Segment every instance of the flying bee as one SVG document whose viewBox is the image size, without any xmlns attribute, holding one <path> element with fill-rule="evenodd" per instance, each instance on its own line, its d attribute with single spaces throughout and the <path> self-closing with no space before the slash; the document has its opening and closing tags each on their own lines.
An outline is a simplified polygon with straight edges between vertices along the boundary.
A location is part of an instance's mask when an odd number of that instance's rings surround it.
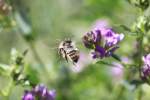
<svg viewBox="0 0 150 100">
<path fill-rule="evenodd" d="M 65 59 L 66 59 L 67 63 L 69 59 L 71 61 L 74 63 L 77 63 L 79 59 L 79 51 L 76 47 L 74 42 L 69 39 L 67 40 L 65 40 L 60 43 L 59 46 L 58 50 L 60 51 L 58 51 L 61 56 Z"/>
<path fill-rule="evenodd" d="M 8 4 L 4 1 L 6 0 L 0 0 L 0 13 L 6 14 L 7 15 L 12 9 L 12 7 Z"/>
</svg>

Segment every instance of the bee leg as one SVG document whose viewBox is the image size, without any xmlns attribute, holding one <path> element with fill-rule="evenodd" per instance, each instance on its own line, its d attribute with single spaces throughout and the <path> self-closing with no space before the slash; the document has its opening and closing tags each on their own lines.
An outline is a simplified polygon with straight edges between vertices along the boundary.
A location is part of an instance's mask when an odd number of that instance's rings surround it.
<svg viewBox="0 0 150 100">
<path fill-rule="evenodd" d="M 68 41 L 71 41 L 71 38 L 68 38 Z"/>
<path fill-rule="evenodd" d="M 58 54 L 59 55 L 58 62 L 61 58 L 61 49 L 59 49 Z"/>
<path fill-rule="evenodd" d="M 76 65 L 73 61 L 73 65 L 75 65 L 76 67 Z"/>
<path fill-rule="evenodd" d="M 68 63 L 68 59 L 66 55 L 65 58 Z"/>
<path fill-rule="evenodd" d="M 67 54 L 65 50 L 64 52 L 65 54 L 65 58 L 68 63 L 68 61 Z"/>
<path fill-rule="evenodd" d="M 76 68 L 77 67 L 77 63 L 73 62 L 73 64 Z"/>
<path fill-rule="evenodd" d="M 61 53 L 62 49 L 59 49 L 58 54 L 61 55 Z"/>
</svg>

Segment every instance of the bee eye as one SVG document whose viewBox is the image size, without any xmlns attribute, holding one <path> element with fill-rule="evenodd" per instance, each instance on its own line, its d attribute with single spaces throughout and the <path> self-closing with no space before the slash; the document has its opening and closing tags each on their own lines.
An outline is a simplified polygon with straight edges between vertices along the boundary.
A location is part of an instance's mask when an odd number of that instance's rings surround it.
<svg viewBox="0 0 150 100">
<path fill-rule="evenodd" d="M 67 43 L 71 43 L 70 39 L 68 42 L 67 40 Z"/>
</svg>

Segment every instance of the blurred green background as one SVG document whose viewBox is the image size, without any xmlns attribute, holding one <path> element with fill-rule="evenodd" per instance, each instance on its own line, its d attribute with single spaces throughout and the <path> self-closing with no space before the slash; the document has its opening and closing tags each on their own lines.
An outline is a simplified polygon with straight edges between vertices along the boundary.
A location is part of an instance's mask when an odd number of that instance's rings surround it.
<svg viewBox="0 0 150 100">
<path fill-rule="evenodd" d="M 134 86 L 129 85 L 129 83 L 122 79 L 118 79 L 111 74 L 111 67 L 101 64 L 93 64 L 94 60 L 90 62 L 92 63 L 84 64 L 83 63 L 82 70 L 76 71 L 77 68 L 70 63 L 66 63 L 65 59 L 61 59 L 57 53 L 57 48 L 60 41 L 66 38 L 70 38 L 75 41 L 77 46 L 84 54 L 88 55 L 89 51 L 84 48 L 81 38 L 86 32 L 90 30 L 94 23 L 98 20 L 106 20 L 109 24 L 111 26 L 119 32 L 127 34 L 127 32 L 117 27 L 122 24 L 130 27 L 136 19 L 139 14 L 138 10 L 134 7 L 130 5 L 127 1 L 123 0 L 7 0 L 10 5 L 12 5 L 13 10 L 12 10 L 11 14 L 5 16 L 3 15 L 0 16 L 0 62 L 3 64 L 10 64 L 10 53 L 12 48 L 16 48 L 19 52 L 23 52 L 24 50 L 28 49 L 28 53 L 25 57 L 25 62 L 28 67 L 27 72 L 24 74 L 29 74 L 33 80 L 40 84 L 41 83 L 47 85 L 49 89 L 56 89 L 56 100 L 116 100 L 116 98 L 119 100 L 136 100 L 137 95 L 137 91 L 133 90 Z M 128 57 L 134 50 L 133 46 L 128 44 L 133 44 L 136 37 L 132 36 L 126 36 L 120 47 L 117 51 L 118 55 L 124 57 Z M 11 94 L 10 92 L 9 100 L 20 100 L 24 92 L 24 89 L 29 88 L 18 85 L 13 88 Z M 3 89 L 8 86 L 9 80 L 8 78 L 1 76 L 0 81 L 0 89 Z M 148 96 L 150 88 L 148 85 L 144 85 L 143 88 L 145 94 L 142 100 L 149 100 L 150 96 Z M 116 97 L 121 93 L 122 84 L 126 85 L 125 86 L 125 91 L 120 97 Z M 111 62 L 115 60 L 112 58 L 105 59 Z M 0 100 L 5 100 L 2 96 Z M 85 63 L 86 61 L 88 59 L 83 59 Z M 124 74 L 122 77 L 126 77 Z M 123 71 L 126 73 L 126 70 Z M 149 90 L 147 89 L 144 88 L 149 88 Z"/>
</svg>

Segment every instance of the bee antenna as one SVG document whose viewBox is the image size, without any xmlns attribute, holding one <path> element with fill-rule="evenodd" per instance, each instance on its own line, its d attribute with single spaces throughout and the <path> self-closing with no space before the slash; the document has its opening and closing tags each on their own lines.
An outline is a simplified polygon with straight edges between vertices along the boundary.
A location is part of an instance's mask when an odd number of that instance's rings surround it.
<svg viewBox="0 0 150 100">
<path fill-rule="evenodd" d="M 72 39 L 68 38 L 63 39 L 66 41 L 70 41 Z"/>
<path fill-rule="evenodd" d="M 56 39 L 57 42 L 60 42 L 62 40 L 60 39 Z"/>
</svg>

